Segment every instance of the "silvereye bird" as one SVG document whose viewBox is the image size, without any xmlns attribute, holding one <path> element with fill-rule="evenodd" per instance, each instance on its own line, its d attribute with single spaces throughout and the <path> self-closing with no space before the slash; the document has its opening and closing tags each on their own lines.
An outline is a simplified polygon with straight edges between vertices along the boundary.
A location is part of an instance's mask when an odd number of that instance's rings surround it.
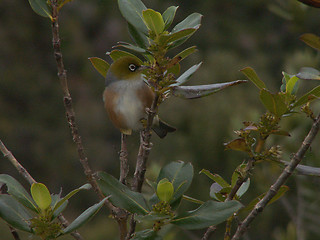
<svg viewBox="0 0 320 240">
<path fill-rule="evenodd" d="M 131 135 L 132 130 L 141 130 L 143 127 L 143 121 L 147 116 L 146 109 L 151 107 L 155 94 L 144 81 L 142 71 L 147 68 L 141 65 L 137 59 L 129 56 L 125 56 L 118 59 L 112 63 L 107 73 L 105 83 L 106 87 L 103 94 L 104 105 L 111 121 L 123 134 Z M 172 132 L 176 130 L 175 128 L 170 126 L 162 121 L 156 116 L 154 120 L 152 128 L 159 137 L 162 138 L 166 136 L 168 132 Z"/>
</svg>

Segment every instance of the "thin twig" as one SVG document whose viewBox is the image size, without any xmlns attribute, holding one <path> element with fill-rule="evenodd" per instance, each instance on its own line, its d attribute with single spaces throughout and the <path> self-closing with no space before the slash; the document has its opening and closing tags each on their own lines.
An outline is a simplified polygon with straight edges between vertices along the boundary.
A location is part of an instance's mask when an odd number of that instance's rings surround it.
<svg viewBox="0 0 320 240">
<path fill-rule="evenodd" d="M 246 232 L 251 222 L 255 219 L 258 214 L 262 212 L 268 203 L 277 193 L 280 188 L 286 181 L 290 177 L 297 166 L 301 161 L 313 141 L 319 130 L 320 120 L 320 114 L 319 114 L 312 126 L 308 134 L 302 143 L 299 149 L 296 153 L 291 160 L 289 165 L 284 169 L 274 184 L 270 188 L 265 196 L 258 202 L 254 208 L 244 220 L 238 227 L 236 232 L 231 240 L 236 240 L 240 239 L 244 232 Z"/>
<path fill-rule="evenodd" d="M 128 155 L 126 140 L 127 140 L 127 135 L 121 133 L 121 148 L 119 156 L 120 162 L 120 176 L 119 181 L 123 183 L 124 184 L 126 184 L 126 179 L 129 172 Z"/>
<path fill-rule="evenodd" d="M 28 172 L 16 159 L 13 155 L 6 147 L 2 141 L 0 139 L 0 150 L 6 158 L 10 161 L 17 170 L 29 183 L 31 185 L 36 182 Z"/>
<path fill-rule="evenodd" d="M 20 240 L 20 238 L 17 231 L 15 230 L 17 229 L 15 229 L 9 225 L 9 228 L 12 235 L 15 240 Z"/>
<path fill-rule="evenodd" d="M 58 78 L 59 78 L 63 93 L 63 100 L 66 112 L 66 115 L 73 139 L 76 144 L 79 158 L 81 164 L 83 168 L 88 181 L 92 186 L 101 201 L 104 197 L 104 196 L 95 179 L 92 171 L 89 165 L 87 156 L 86 156 L 82 142 L 75 119 L 75 113 L 73 108 L 72 99 L 69 92 L 68 86 L 67 75 L 66 71 L 64 67 L 63 58 L 61 50 L 60 40 L 59 33 L 58 13 L 59 13 L 57 0 L 51 0 L 52 12 L 52 34 L 53 38 L 52 41 L 55 59 L 56 61 L 58 73 Z M 115 207 L 108 201 L 106 201 L 106 205 L 110 208 L 118 223 L 120 232 L 120 239 L 124 239 L 127 234 L 127 225 L 126 227 L 127 216 L 124 210 Z"/>
<path fill-rule="evenodd" d="M 216 229 L 216 226 L 212 226 L 208 227 L 208 228 L 205 233 L 201 239 L 202 240 L 208 240 L 209 238 Z"/>
</svg>

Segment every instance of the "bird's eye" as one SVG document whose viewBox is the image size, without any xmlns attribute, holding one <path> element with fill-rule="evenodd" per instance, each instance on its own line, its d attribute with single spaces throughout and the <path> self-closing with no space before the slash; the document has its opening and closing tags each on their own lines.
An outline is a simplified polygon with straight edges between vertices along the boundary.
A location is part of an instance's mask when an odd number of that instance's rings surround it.
<svg viewBox="0 0 320 240">
<path fill-rule="evenodd" d="M 135 64 L 130 64 L 129 67 L 128 67 L 131 72 L 132 72 L 136 71 L 137 67 Z"/>
</svg>

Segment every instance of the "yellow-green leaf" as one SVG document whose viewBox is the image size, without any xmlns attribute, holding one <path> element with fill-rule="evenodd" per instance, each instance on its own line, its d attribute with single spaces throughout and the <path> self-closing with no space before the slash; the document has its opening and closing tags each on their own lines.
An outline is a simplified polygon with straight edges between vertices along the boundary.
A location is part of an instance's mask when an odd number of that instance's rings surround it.
<svg viewBox="0 0 320 240">
<path fill-rule="evenodd" d="M 105 78 L 108 70 L 110 66 L 109 65 L 106 61 L 100 58 L 96 57 L 91 57 L 89 58 L 88 58 L 92 64 L 95 69 Z"/>
<path fill-rule="evenodd" d="M 33 199 L 37 205 L 41 210 L 45 210 L 50 206 L 52 199 L 49 191 L 45 185 L 41 183 L 33 183 L 31 187 L 31 194 Z"/>
<path fill-rule="evenodd" d="M 157 35 L 158 35 L 164 31 L 164 29 L 165 25 L 161 14 L 151 9 L 147 9 L 142 12 L 143 18 L 148 29 Z"/>
<path fill-rule="evenodd" d="M 259 89 L 263 89 L 267 87 L 266 86 L 264 82 L 260 79 L 255 71 L 251 67 L 247 67 L 240 70 L 240 71 L 246 75 L 250 81 L 252 81 Z"/>
<path fill-rule="evenodd" d="M 168 202 L 170 201 L 172 197 L 174 192 L 174 188 L 172 183 L 166 178 L 160 180 L 157 186 L 157 190 L 156 192 L 158 197 L 161 201 Z"/>
</svg>

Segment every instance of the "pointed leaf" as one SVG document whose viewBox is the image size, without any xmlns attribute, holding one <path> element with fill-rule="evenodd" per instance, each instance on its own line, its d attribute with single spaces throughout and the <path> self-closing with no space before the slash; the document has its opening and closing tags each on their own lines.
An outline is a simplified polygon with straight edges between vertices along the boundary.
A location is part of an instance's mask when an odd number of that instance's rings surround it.
<svg viewBox="0 0 320 240">
<path fill-rule="evenodd" d="M 320 37 L 314 34 L 309 33 L 305 33 L 307 34 L 304 34 L 300 36 L 300 40 L 301 40 L 311 47 L 317 50 L 320 50 Z"/>
<path fill-rule="evenodd" d="M 114 47 L 121 47 L 131 50 L 135 52 L 142 53 L 147 53 L 147 50 L 137 46 L 127 43 L 121 43 L 118 45 Z"/>
<path fill-rule="evenodd" d="M 296 74 L 297 77 L 304 80 L 320 80 L 320 71 L 319 71 L 316 69 L 309 67 L 304 67 L 302 68 L 301 68 L 298 74 Z"/>
<path fill-rule="evenodd" d="M 191 202 L 198 204 L 203 204 L 204 202 L 200 200 L 196 199 L 186 195 L 183 195 L 183 199 L 188 201 Z"/>
<path fill-rule="evenodd" d="M 175 56 L 174 58 L 180 57 L 181 59 L 180 61 L 184 59 L 193 53 L 197 51 L 197 50 L 196 46 L 191 46 L 193 47 L 190 47 L 184 50 Z"/>
<path fill-rule="evenodd" d="M 237 81 L 215 84 L 204 85 L 192 86 L 173 86 L 171 89 L 171 93 L 173 96 L 190 99 L 194 99 L 207 96 L 217 92 L 225 88 L 248 82 L 245 80 L 237 80 Z"/>
<path fill-rule="evenodd" d="M 226 220 L 242 207 L 242 205 L 240 202 L 232 200 L 232 201 L 225 202 L 207 201 L 196 210 L 181 214 L 174 218 L 170 223 L 174 224 L 181 227 L 185 229 L 199 229 L 208 227 L 214 225 L 216 225 Z"/>
<path fill-rule="evenodd" d="M 170 34 L 166 35 L 162 35 L 160 41 L 164 43 L 170 43 L 175 42 L 182 39 L 183 41 L 183 42 L 189 38 L 198 28 L 189 28 Z"/>
<path fill-rule="evenodd" d="M 68 204 L 68 200 L 67 200 L 65 201 L 64 201 L 62 205 L 55 210 L 53 211 L 51 220 L 54 220 L 60 213 L 64 211 L 64 210 L 67 206 Z M 60 197 L 60 194 L 52 194 L 51 197 L 52 199 L 51 208 L 54 209 L 55 205 L 60 201 L 63 199 Z"/>
<path fill-rule="evenodd" d="M 294 107 L 300 106 L 307 103 L 308 102 L 310 102 L 314 100 L 315 98 L 320 97 L 320 86 L 318 86 L 316 87 L 298 99 L 296 103 L 295 102 Z"/>
<path fill-rule="evenodd" d="M 128 30 L 131 37 L 134 42 L 140 47 L 144 49 L 148 49 L 146 48 L 150 45 L 147 36 L 137 30 L 134 26 L 129 23 L 128 24 Z"/>
<path fill-rule="evenodd" d="M 33 183 L 31 186 L 31 194 L 33 199 L 37 205 L 41 210 L 45 210 L 50 206 L 52 201 L 51 196 L 49 191 L 45 185 L 41 183 Z"/>
<path fill-rule="evenodd" d="M 166 11 L 162 14 L 163 20 L 165 24 L 164 30 L 168 29 L 172 23 L 174 19 L 176 12 L 178 8 L 178 6 L 170 6 L 170 7 L 166 9 Z"/>
<path fill-rule="evenodd" d="M 32 218 L 32 217 L 21 204 L 12 197 L 13 196 L 2 194 L 4 195 L 0 195 L 0 217 L 13 227 L 20 230 L 30 232 L 31 234 L 32 230 L 31 228 L 27 222 L 28 219 Z"/>
<path fill-rule="evenodd" d="M 159 174 L 157 181 L 159 183 L 162 179 L 166 178 L 173 184 L 174 190 L 175 191 L 173 196 L 170 202 L 172 203 L 176 200 L 178 199 L 187 191 L 191 184 L 193 177 L 193 167 L 191 163 L 177 162 L 172 162 L 162 168 Z"/>
<path fill-rule="evenodd" d="M 99 172 L 98 175 L 100 179 L 98 180 L 98 184 L 102 191 L 105 196 L 111 195 L 109 201 L 113 204 L 118 207 L 123 208 L 130 212 L 144 215 L 148 213 L 150 209 L 147 205 L 145 200 L 141 193 L 131 191 L 128 187 L 124 185 L 112 176 L 104 172 Z"/>
<path fill-rule="evenodd" d="M 101 74 L 101 76 L 105 78 L 108 70 L 110 66 L 106 61 L 100 58 L 96 57 L 92 57 L 88 58 L 92 64 L 95 69 Z"/>
<path fill-rule="evenodd" d="M 145 23 L 149 30 L 158 35 L 164 31 L 164 29 L 165 25 L 161 14 L 158 12 L 151 9 L 147 9 L 142 12 L 142 15 L 144 19 Z"/>
<path fill-rule="evenodd" d="M 133 57 L 134 58 L 141 64 L 143 63 L 140 58 L 139 58 L 133 54 L 130 53 L 125 51 L 119 50 L 112 50 L 111 52 L 107 52 L 107 56 L 108 54 L 114 62 L 115 61 L 120 58 L 127 56 Z"/>
<path fill-rule="evenodd" d="M 228 187 L 230 186 L 220 175 L 216 174 L 212 174 L 209 170 L 203 169 L 198 173 L 203 173 L 211 179 L 217 183 L 222 187 Z"/>
<path fill-rule="evenodd" d="M 30 209 L 35 212 L 37 212 L 35 204 L 28 192 L 27 192 L 19 182 L 12 177 L 6 174 L 0 174 L 0 182 L 2 182 L 6 184 L 8 188 L 8 193 L 14 197 L 16 199 L 24 206 Z"/>
<path fill-rule="evenodd" d="M 176 79 L 176 83 L 175 83 L 170 86 L 178 86 L 188 81 L 193 74 L 199 69 L 202 63 L 201 61 L 199 64 L 193 66 L 186 71 L 181 75 L 180 75 L 178 79 Z"/>
<path fill-rule="evenodd" d="M 44 17 L 48 17 L 52 20 L 51 10 L 50 9 L 48 5 L 46 0 L 29 0 L 29 3 L 34 12 L 35 12 L 39 15 Z"/>
<path fill-rule="evenodd" d="M 90 207 L 86 210 L 72 222 L 69 226 L 64 229 L 63 230 L 61 235 L 67 234 L 72 232 L 76 230 L 89 221 L 101 208 L 104 204 L 108 197 L 106 197 L 98 203 Z"/>
<path fill-rule="evenodd" d="M 201 21 L 202 15 L 198 13 L 194 13 L 190 15 L 185 19 L 179 23 L 173 28 L 172 33 L 178 32 L 184 29 L 191 28 L 198 28 L 201 23 Z"/>
<path fill-rule="evenodd" d="M 63 198 L 55 204 L 53 209 L 52 211 L 54 212 L 74 195 L 80 191 L 81 190 L 87 190 L 91 189 L 91 185 L 89 184 L 85 184 L 80 187 L 74 190 L 69 193 Z"/>
<path fill-rule="evenodd" d="M 145 5 L 139 0 L 118 0 L 118 3 L 120 11 L 123 17 L 132 25 L 139 31 L 145 34 L 146 35 L 148 35 L 148 31 L 147 27 L 144 22 L 142 14 L 143 10 L 147 9 Z"/>
<path fill-rule="evenodd" d="M 250 81 L 252 81 L 259 89 L 263 89 L 265 88 L 266 90 L 266 86 L 265 84 L 258 76 L 254 70 L 250 67 L 247 67 L 240 70 L 240 71 L 246 75 Z"/>
</svg>

